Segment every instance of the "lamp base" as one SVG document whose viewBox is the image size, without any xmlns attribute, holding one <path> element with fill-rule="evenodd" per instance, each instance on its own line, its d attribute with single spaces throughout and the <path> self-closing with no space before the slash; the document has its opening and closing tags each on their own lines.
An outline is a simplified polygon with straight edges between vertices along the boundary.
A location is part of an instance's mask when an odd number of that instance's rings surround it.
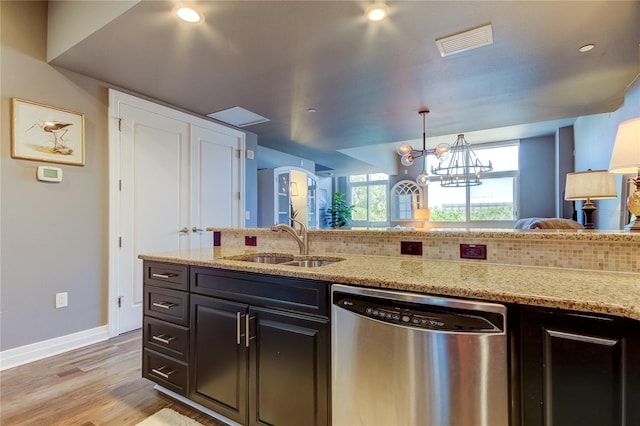
<svg viewBox="0 0 640 426">
<path fill-rule="evenodd" d="M 583 204 L 582 210 L 584 215 L 584 225 L 585 229 L 594 229 L 593 216 L 596 208 L 592 201 L 588 198 Z"/>
<path fill-rule="evenodd" d="M 640 233 L 640 221 L 636 219 L 635 222 L 630 223 L 624 227 L 624 230 L 627 232 L 636 232 Z"/>
<path fill-rule="evenodd" d="M 631 222 L 624 227 L 625 231 L 632 232 L 640 232 L 640 178 L 637 178 L 631 182 L 635 183 L 637 189 L 629 196 L 627 205 L 629 212 L 634 214 L 636 218 L 635 222 Z"/>
</svg>

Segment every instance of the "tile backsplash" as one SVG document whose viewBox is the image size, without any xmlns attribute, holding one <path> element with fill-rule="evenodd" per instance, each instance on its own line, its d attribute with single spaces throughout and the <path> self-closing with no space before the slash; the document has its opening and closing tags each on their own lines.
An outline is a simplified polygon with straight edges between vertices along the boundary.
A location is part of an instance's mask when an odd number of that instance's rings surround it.
<svg viewBox="0 0 640 426">
<path fill-rule="evenodd" d="M 620 233 L 603 234 L 593 233 L 536 233 L 493 231 L 408 232 L 341 230 L 316 230 L 308 232 L 310 254 L 324 255 L 344 253 L 364 255 L 410 257 L 415 260 L 418 256 L 400 253 L 402 242 L 410 241 L 422 243 L 422 257 L 427 259 L 504 264 L 605 271 L 640 273 L 640 236 Z M 268 229 L 216 228 L 221 234 L 221 242 L 223 246 L 249 249 L 259 251 L 298 250 L 298 245 L 289 235 L 272 232 Z M 460 244 L 486 245 L 486 260 L 460 259 Z M 257 247 L 245 247 L 245 236 L 257 237 Z"/>
</svg>

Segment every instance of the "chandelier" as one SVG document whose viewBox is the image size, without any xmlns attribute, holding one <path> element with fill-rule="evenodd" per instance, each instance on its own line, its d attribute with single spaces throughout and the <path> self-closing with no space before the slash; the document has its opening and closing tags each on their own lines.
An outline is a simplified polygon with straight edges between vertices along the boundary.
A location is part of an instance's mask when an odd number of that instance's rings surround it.
<svg viewBox="0 0 640 426">
<path fill-rule="evenodd" d="M 406 143 L 399 145 L 396 151 L 401 157 L 401 163 L 405 166 L 410 166 L 414 163 L 416 158 L 423 157 L 423 169 L 417 177 L 416 180 L 417 184 L 421 186 L 428 186 L 430 179 L 426 170 L 426 158 L 427 154 L 434 154 L 438 160 L 443 159 L 450 148 L 449 144 L 443 143 L 438 145 L 435 149 L 427 150 L 426 147 L 426 116 L 430 111 L 427 107 L 423 107 L 417 112 L 422 116 L 423 124 L 423 139 L 422 150 L 415 150 L 410 144 Z"/>
<path fill-rule="evenodd" d="M 446 143 L 441 143 L 434 149 L 426 149 L 426 116 L 430 111 L 427 107 L 423 107 L 417 112 L 423 117 L 423 145 L 421 150 L 414 149 L 410 144 L 406 143 L 399 145 L 396 151 L 401 157 L 401 163 L 405 166 L 411 166 L 417 158 L 423 157 L 423 168 L 416 179 L 417 185 L 424 186 L 429 184 L 430 178 L 426 169 L 426 158 L 427 154 L 433 154 L 438 161 L 438 167 L 431 167 L 431 174 L 440 176 L 440 184 L 444 187 L 464 187 L 481 185 L 480 177 L 482 173 L 494 170 L 491 162 L 486 166 L 481 162 L 471 147 L 465 139 L 463 134 L 459 134 L 457 139 L 453 146 Z"/>
<path fill-rule="evenodd" d="M 430 168 L 433 174 L 441 176 L 441 186 L 446 187 L 464 187 L 481 185 L 480 177 L 482 173 L 494 170 L 490 160 L 487 166 L 482 164 L 477 156 L 462 134 L 459 134 L 455 143 L 448 151 L 446 157 L 440 159 L 438 166 Z"/>
</svg>

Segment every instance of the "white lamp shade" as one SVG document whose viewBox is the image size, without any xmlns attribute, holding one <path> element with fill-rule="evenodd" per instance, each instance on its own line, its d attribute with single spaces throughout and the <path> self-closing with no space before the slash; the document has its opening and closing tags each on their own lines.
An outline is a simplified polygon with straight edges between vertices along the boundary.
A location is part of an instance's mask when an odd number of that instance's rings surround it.
<svg viewBox="0 0 640 426">
<path fill-rule="evenodd" d="M 565 196 L 565 200 L 579 200 L 617 198 L 615 176 L 606 170 L 588 170 L 586 171 L 570 173 L 566 174 Z"/>
<path fill-rule="evenodd" d="M 623 174 L 630 173 L 636 173 L 640 167 L 640 117 L 625 121 L 619 124 L 609 169 L 610 172 Z"/>
</svg>

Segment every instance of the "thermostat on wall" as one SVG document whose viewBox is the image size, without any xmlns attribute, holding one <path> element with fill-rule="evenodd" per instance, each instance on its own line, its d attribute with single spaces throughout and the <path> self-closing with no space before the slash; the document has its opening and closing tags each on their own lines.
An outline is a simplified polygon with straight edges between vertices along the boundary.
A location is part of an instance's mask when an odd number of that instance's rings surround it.
<svg viewBox="0 0 640 426">
<path fill-rule="evenodd" d="M 39 181 L 52 182 L 61 182 L 63 173 L 61 168 L 57 167 L 45 166 L 38 166 L 37 171 L 37 178 Z"/>
</svg>

